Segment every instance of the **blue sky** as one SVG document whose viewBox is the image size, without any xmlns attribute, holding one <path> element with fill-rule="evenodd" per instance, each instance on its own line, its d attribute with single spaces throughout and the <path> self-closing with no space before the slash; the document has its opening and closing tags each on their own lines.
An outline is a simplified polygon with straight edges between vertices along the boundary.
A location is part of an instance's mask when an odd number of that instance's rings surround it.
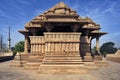
<svg viewBox="0 0 120 80">
<path fill-rule="evenodd" d="M 47 10 L 56 4 L 62 1 L 66 3 L 68 6 L 77 11 L 77 12 L 81 17 L 85 17 L 87 16 L 89 17 L 97 23 L 101 25 L 101 31 L 106 32 L 108 32 L 108 34 L 101 37 L 100 40 L 100 44 L 102 44 L 109 41 L 115 42 L 116 46 L 119 47 L 120 47 L 120 11 L 120 0 L 0 0 L 0 34 L 4 35 L 3 36 L 4 43 L 8 44 L 7 43 L 8 31 L 8 27 L 11 26 L 11 30 L 12 46 L 13 46 L 18 42 L 22 40 L 24 40 L 24 36 L 22 34 L 18 33 L 18 30 L 23 30 L 24 28 L 25 23 L 26 23 L 32 19 L 36 16 L 43 12 Z M 95 41 L 96 40 L 93 40 L 93 44 Z"/>
</svg>

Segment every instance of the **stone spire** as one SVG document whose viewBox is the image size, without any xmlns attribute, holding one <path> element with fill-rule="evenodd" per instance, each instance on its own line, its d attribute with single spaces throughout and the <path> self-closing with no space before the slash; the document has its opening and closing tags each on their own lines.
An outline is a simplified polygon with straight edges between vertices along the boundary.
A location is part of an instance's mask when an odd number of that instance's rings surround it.
<svg viewBox="0 0 120 80">
<path fill-rule="evenodd" d="M 11 47 L 11 42 L 10 31 L 10 25 L 9 27 L 8 38 L 8 48 L 10 51 Z"/>
</svg>

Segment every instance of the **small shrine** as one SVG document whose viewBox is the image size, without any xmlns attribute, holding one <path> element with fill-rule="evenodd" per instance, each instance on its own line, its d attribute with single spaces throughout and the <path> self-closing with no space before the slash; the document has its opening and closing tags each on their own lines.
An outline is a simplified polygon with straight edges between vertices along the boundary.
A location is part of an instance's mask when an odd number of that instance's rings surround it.
<svg viewBox="0 0 120 80">
<path fill-rule="evenodd" d="M 89 68 L 95 68 L 96 70 L 97 66 L 95 65 L 100 65 L 100 63 L 105 64 L 103 63 L 102 62 L 102 57 L 100 52 L 99 51 L 99 38 L 103 35 L 107 33 L 105 32 L 100 32 L 100 25 L 96 23 L 88 17 L 83 18 L 74 10 L 67 6 L 64 2 L 60 2 L 48 10 L 44 12 L 44 13 L 37 16 L 32 20 L 25 24 L 25 29 L 23 30 L 19 30 L 20 33 L 24 35 L 25 39 L 24 52 L 24 54 L 21 54 L 22 57 L 25 62 L 23 63 L 24 69 L 34 69 L 38 70 L 38 73 L 87 73 Z M 96 50 L 98 53 L 98 55 L 93 55 L 91 52 L 91 43 L 93 39 L 96 39 Z"/>
</svg>

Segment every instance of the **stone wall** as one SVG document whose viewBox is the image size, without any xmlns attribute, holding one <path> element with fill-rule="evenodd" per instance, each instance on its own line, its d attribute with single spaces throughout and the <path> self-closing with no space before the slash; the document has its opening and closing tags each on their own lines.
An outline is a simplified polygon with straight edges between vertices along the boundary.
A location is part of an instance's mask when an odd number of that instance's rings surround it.
<svg viewBox="0 0 120 80">
<path fill-rule="evenodd" d="M 30 36 L 30 40 L 31 48 L 31 52 L 37 52 L 44 53 L 45 49 L 45 41 L 43 40 L 45 40 L 44 36 Z"/>
<path fill-rule="evenodd" d="M 30 37 L 31 51 L 32 52 L 50 53 L 54 54 L 55 52 L 55 54 L 58 53 L 62 54 L 63 53 L 79 53 L 80 51 L 80 47 L 79 49 L 80 45 L 80 37 L 81 33 L 57 33 L 51 32 L 47 32 L 43 34 L 45 35 L 43 36 L 28 36 Z"/>
<path fill-rule="evenodd" d="M 69 53 L 79 53 L 79 49 L 80 43 L 79 45 L 80 41 L 80 34 L 82 33 L 44 33 L 45 37 L 45 52 L 48 53 L 55 54 L 53 53 L 57 54 L 55 53 L 59 54 L 60 52 L 60 54 Z"/>
</svg>

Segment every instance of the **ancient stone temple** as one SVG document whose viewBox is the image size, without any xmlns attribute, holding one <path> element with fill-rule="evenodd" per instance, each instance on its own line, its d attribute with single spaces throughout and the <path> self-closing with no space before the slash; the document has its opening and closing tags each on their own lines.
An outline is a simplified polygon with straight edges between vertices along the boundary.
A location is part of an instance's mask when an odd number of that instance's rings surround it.
<svg viewBox="0 0 120 80">
<path fill-rule="evenodd" d="M 38 71 L 38 73 L 86 73 L 88 67 L 89 69 L 92 64 L 92 68 L 96 68 L 96 64 L 95 61 L 101 61 L 102 59 L 101 55 L 99 51 L 99 38 L 103 35 L 107 33 L 103 32 L 100 32 L 100 25 L 91 20 L 89 17 L 83 18 L 78 15 L 76 11 L 70 8 L 65 4 L 62 2 L 60 2 L 53 7 L 36 17 L 25 25 L 25 29 L 23 30 L 18 31 L 25 36 L 25 40 L 24 53 L 23 57 L 25 57 L 26 55 L 24 66 L 25 69 L 30 68 L 39 70 Z M 98 55 L 93 55 L 91 52 L 91 41 L 95 38 L 96 40 L 96 50 L 98 53 Z"/>
</svg>

